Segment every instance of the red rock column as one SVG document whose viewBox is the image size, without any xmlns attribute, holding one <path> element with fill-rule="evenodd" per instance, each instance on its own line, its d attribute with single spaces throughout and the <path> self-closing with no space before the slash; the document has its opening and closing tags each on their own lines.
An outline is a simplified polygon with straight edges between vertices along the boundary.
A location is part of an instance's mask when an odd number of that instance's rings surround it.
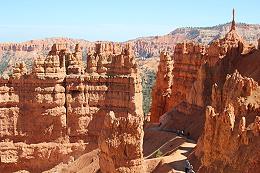
<svg viewBox="0 0 260 173">
<path fill-rule="evenodd" d="M 173 60 L 171 56 L 166 52 L 162 52 L 160 55 L 160 63 L 159 63 L 155 86 L 153 88 L 152 93 L 152 97 L 151 116 L 151 122 L 158 123 L 159 121 L 160 116 L 167 112 L 166 107 L 167 101 L 169 98 L 171 94 L 171 88 L 173 80 L 172 72 L 173 68 Z"/>
<path fill-rule="evenodd" d="M 105 117 L 104 121 L 104 125 L 99 138 L 99 147 L 101 151 L 99 158 L 100 160 L 100 168 L 103 173 L 141 173 L 145 172 L 143 166 L 143 134 L 144 136 L 143 127 L 142 98 L 141 85 L 141 80 L 135 76 L 130 76 L 129 79 L 129 91 L 130 95 L 128 99 L 129 101 L 128 108 L 123 111 L 117 112 L 110 111 Z"/>
</svg>

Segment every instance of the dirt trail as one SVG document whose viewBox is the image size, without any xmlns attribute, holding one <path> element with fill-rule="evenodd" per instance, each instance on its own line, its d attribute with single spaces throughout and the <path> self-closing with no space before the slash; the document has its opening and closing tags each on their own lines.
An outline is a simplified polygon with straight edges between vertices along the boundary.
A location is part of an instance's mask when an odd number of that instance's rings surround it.
<svg viewBox="0 0 260 173">
<path fill-rule="evenodd" d="M 184 173 L 184 165 L 186 158 L 192 150 L 196 145 L 196 143 L 182 136 L 177 136 L 175 133 L 167 131 L 162 131 L 157 128 L 152 128 L 148 129 L 145 129 L 144 146 L 144 151 L 145 165 L 147 168 L 147 173 Z M 90 152 L 83 155 L 74 161 L 70 163 L 66 164 L 67 163 L 62 163 L 58 165 L 52 169 L 45 173 L 57 173 L 55 172 L 64 173 L 76 172 L 81 173 L 82 172 L 95 173 L 99 173 L 99 167 L 98 150 L 94 150 Z"/>
<path fill-rule="evenodd" d="M 158 164 L 154 169 L 152 172 L 155 173 L 171 173 L 169 172 L 175 173 L 175 172 L 179 173 L 183 173 L 184 171 L 185 160 L 189 154 L 196 145 L 197 144 L 193 141 L 188 139 L 183 136 L 178 136 L 174 133 L 171 132 L 161 131 L 155 128 L 151 129 L 147 129 L 145 135 L 146 135 L 144 139 L 144 151 L 148 166 L 150 161 L 153 165 L 156 159 L 158 163 Z"/>
</svg>

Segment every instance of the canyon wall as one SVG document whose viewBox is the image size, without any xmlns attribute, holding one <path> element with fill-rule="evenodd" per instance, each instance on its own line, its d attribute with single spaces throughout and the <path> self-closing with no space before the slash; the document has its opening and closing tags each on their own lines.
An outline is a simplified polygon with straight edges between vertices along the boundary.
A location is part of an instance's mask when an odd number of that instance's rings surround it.
<svg viewBox="0 0 260 173">
<path fill-rule="evenodd" d="M 169 111 L 174 107 L 186 100 L 187 94 L 191 89 L 194 82 L 197 78 L 197 74 L 200 68 L 205 61 L 206 57 L 205 56 L 205 46 L 197 44 L 190 42 L 191 43 L 183 42 L 185 43 L 180 43 L 175 46 L 174 54 L 171 56 L 164 52 L 161 53 L 160 63 L 158 69 L 157 78 L 155 86 L 153 89 L 153 100 L 151 112 L 152 116 L 151 117 L 151 122 L 158 122 L 160 116 Z"/>
<path fill-rule="evenodd" d="M 224 38 L 213 41 L 210 45 L 204 45 L 184 42 L 175 46 L 174 54 L 172 56 L 171 61 L 166 61 L 160 58 L 160 64 L 158 70 L 156 83 L 153 89 L 153 95 L 151 113 L 151 122 L 161 122 L 161 128 L 172 130 L 184 130 L 196 140 L 202 132 L 205 119 L 203 115 L 206 106 L 210 104 L 211 86 L 218 81 L 223 83 L 227 74 L 232 74 L 236 68 L 243 75 L 254 78 L 257 82 L 259 79 L 259 70 L 256 69 L 256 65 L 252 67 L 256 70 L 254 71 L 249 68 L 245 69 L 243 64 L 249 66 L 250 61 L 259 64 L 257 60 L 259 52 L 254 46 L 245 42 L 237 33 L 236 27 L 232 25 L 231 30 L 226 34 Z M 191 128 L 190 124 L 194 124 Z M 249 57 L 247 59 L 243 57 Z"/>
<path fill-rule="evenodd" d="M 168 130 L 174 131 L 179 130 L 184 130 L 188 133 L 194 138 L 198 138 L 200 132 L 196 129 L 202 129 L 203 125 L 203 120 L 198 119 L 194 126 L 190 126 L 191 123 L 196 120 L 198 116 L 202 113 L 203 108 L 203 103 L 199 102 L 193 103 L 195 97 L 189 98 L 190 97 L 189 93 L 194 91 L 194 86 L 195 81 L 199 80 L 205 76 L 203 69 L 203 65 L 204 65 L 207 59 L 207 46 L 199 44 L 188 42 L 176 44 L 174 53 L 171 57 L 171 61 L 160 61 L 160 64 L 158 70 L 156 83 L 153 89 L 153 95 L 151 113 L 151 122 L 160 122 L 163 129 Z M 199 91 L 196 87 L 196 94 L 203 91 Z M 190 133 L 195 130 L 198 132 Z M 164 78 L 164 81 L 159 79 Z M 202 83 L 199 87 L 203 86 Z M 162 93 L 168 93 L 166 95 Z"/>
<path fill-rule="evenodd" d="M 0 170 L 12 171 L 22 169 L 34 171 L 41 171 L 69 158 L 69 156 L 77 157 L 81 154 L 97 146 L 97 142 L 102 128 L 104 127 L 103 122 L 105 117 L 109 112 L 113 112 L 116 116 L 120 125 L 126 126 L 127 130 L 133 126 L 131 131 L 127 131 L 133 137 L 131 141 L 124 141 L 120 146 L 122 150 L 116 152 L 120 155 L 127 151 L 128 155 L 123 157 L 125 162 L 121 162 L 115 161 L 115 167 L 127 167 L 131 160 L 139 160 L 134 165 L 142 164 L 142 141 L 143 133 L 142 124 L 143 120 L 142 103 L 142 91 L 141 82 L 132 50 L 130 44 L 123 47 L 117 45 L 97 43 L 94 50 L 89 52 L 87 60 L 87 67 L 83 67 L 81 47 L 76 45 L 74 52 L 70 53 L 64 44 L 54 44 L 51 49 L 46 58 L 40 56 L 36 60 L 32 69 L 32 73 L 28 73 L 24 63 L 17 63 L 14 68 L 11 76 L 0 79 L 0 89 L 1 93 L 0 98 L 0 133 L 1 145 L 12 145 L 11 150 L 7 147 L 0 150 L 1 154 Z M 48 150 L 52 151 L 52 143 L 61 149 L 64 147 L 64 152 L 57 150 L 56 155 L 49 157 L 57 157 L 57 161 L 52 161 L 48 164 L 29 164 L 40 155 L 30 154 L 30 152 L 35 153 L 37 148 L 42 148 L 39 153 L 44 154 Z M 117 134 L 118 129 L 110 128 L 111 133 Z M 128 133 L 124 133 L 119 137 L 125 139 Z M 111 154 L 101 149 L 102 152 L 113 158 Z M 27 155 L 32 155 L 30 159 L 21 159 Z M 20 149 L 28 151 L 21 154 Z M 46 146 L 40 146 L 47 141 Z M 128 153 L 134 151 L 138 154 Z M 105 138 L 111 138 L 108 136 L 102 136 Z M 4 159 L 9 157 L 14 159 Z M 134 128 L 138 127 L 138 131 Z"/>
<path fill-rule="evenodd" d="M 199 43 L 208 44 L 215 40 L 224 36 L 229 30 L 229 23 L 225 24 L 211 27 L 190 27 L 178 28 L 168 34 L 161 36 L 143 37 L 121 43 L 119 44 L 123 45 L 127 43 L 133 43 L 134 51 L 136 56 L 142 58 L 143 60 L 147 60 L 147 58 L 155 59 L 155 58 L 159 57 L 161 50 L 169 51 L 169 52 L 173 51 L 176 44 L 186 41 L 193 41 Z M 0 74 L 6 74 L 10 73 L 12 65 L 16 62 L 24 61 L 27 65 L 29 72 L 31 69 L 32 63 L 35 59 L 36 55 L 42 55 L 46 56 L 51 47 L 55 43 L 64 43 L 68 50 L 73 51 L 76 44 L 79 43 L 81 46 L 83 54 L 86 55 L 86 53 L 95 49 L 95 44 L 96 43 L 81 39 L 63 38 L 48 38 L 40 40 L 32 40 L 20 43 L 0 43 Z M 259 36 L 260 25 L 249 24 L 245 24 L 237 24 L 237 32 L 247 41 L 257 46 L 257 40 Z M 109 42 L 102 41 L 102 43 L 107 43 Z M 154 70 L 152 67 L 148 69 Z"/>
<path fill-rule="evenodd" d="M 171 76 L 173 79 L 157 81 L 152 93 L 165 93 L 167 89 L 171 88 L 170 96 L 159 95 L 153 95 L 152 114 L 151 120 L 155 122 L 160 122 L 160 128 L 169 131 L 184 130 L 184 134 L 189 138 L 198 139 L 198 143 L 194 152 L 189 156 L 197 172 L 229 172 L 233 173 L 244 172 L 251 172 L 259 169 L 260 162 L 259 153 L 259 114 L 260 92 L 258 84 L 260 81 L 260 50 L 254 46 L 245 42 L 238 34 L 234 20 L 233 19 L 230 31 L 226 34 L 224 38 L 215 40 L 207 46 L 195 46 L 191 42 L 190 44 L 184 43 L 176 46 L 173 58 L 172 72 L 170 73 L 164 61 L 160 61 L 160 67 L 165 66 L 163 70 L 158 68 L 157 76 Z M 164 109 L 157 112 L 153 111 L 159 107 Z M 158 86 L 163 83 L 162 91 L 160 91 Z"/>
<path fill-rule="evenodd" d="M 158 71 L 156 77 L 156 82 L 152 91 L 152 99 L 151 114 L 155 116 L 151 116 L 151 121 L 154 122 L 158 122 L 160 117 L 155 115 L 161 115 L 166 112 L 168 107 L 169 107 L 167 101 L 171 95 L 172 90 L 172 82 L 173 78 L 172 76 L 173 64 L 173 60 L 171 56 L 166 52 L 161 52 L 160 57 L 160 62 L 158 67 Z"/>
<path fill-rule="evenodd" d="M 222 88 L 215 84 L 212 89 L 212 95 L 211 97 L 212 101 L 211 106 L 207 106 L 205 115 L 206 119 L 203 134 L 200 138 L 196 147 L 195 154 L 200 163 L 198 168 L 198 172 L 213 172 L 220 173 L 228 172 L 232 173 L 241 172 L 248 173 L 260 169 L 260 158 L 259 156 L 260 152 L 259 148 L 260 142 L 259 138 L 260 132 L 260 119 L 259 115 L 260 111 L 260 88 L 257 83 L 251 78 L 243 77 L 236 71 L 231 75 L 227 75 L 226 80 Z"/>
</svg>

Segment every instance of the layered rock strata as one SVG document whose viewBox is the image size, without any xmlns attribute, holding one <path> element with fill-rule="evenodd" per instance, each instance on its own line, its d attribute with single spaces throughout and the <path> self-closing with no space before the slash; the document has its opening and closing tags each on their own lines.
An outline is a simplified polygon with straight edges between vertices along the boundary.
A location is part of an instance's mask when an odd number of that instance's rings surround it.
<svg viewBox="0 0 260 173">
<path fill-rule="evenodd" d="M 153 99 L 152 108 L 151 115 L 152 113 L 151 120 L 154 122 L 158 122 L 160 116 L 169 111 L 174 107 L 182 102 L 186 100 L 186 96 L 189 92 L 192 87 L 192 84 L 196 81 L 198 72 L 203 63 L 205 63 L 205 46 L 197 44 L 190 42 L 189 43 L 185 42 L 186 43 L 180 43 L 175 46 L 174 54 L 171 56 L 168 55 L 168 60 L 165 61 L 162 57 L 160 60 L 160 63 L 158 69 L 157 78 L 155 86 L 153 89 Z M 161 56 L 168 53 L 163 52 Z"/>
<path fill-rule="evenodd" d="M 173 58 L 172 82 L 168 82 L 172 87 L 172 91 L 169 97 L 163 98 L 166 100 L 163 106 L 159 104 L 153 104 L 153 106 L 165 107 L 163 115 L 153 113 L 151 119 L 159 120 L 161 129 L 173 131 L 180 130 L 184 130 L 184 134 L 189 138 L 199 139 L 195 152 L 190 157 L 197 172 L 229 172 L 233 173 L 244 172 L 251 172 L 259 169 L 259 136 L 259 109 L 260 101 L 259 92 L 260 72 L 259 67 L 260 61 L 260 53 L 259 49 L 252 45 L 248 44 L 238 35 L 234 19 L 233 19 L 230 31 L 226 34 L 224 38 L 213 41 L 210 45 L 196 50 L 194 46 L 187 49 L 191 51 L 184 51 L 176 46 Z M 170 105 L 172 110 L 166 109 L 166 105 Z M 187 56 L 186 52 L 190 52 L 188 56 L 192 58 L 187 60 Z M 169 72 L 160 74 L 167 76 Z M 155 85 L 154 89 L 156 93 L 157 88 Z"/>
<path fill-rule="evenodd" d="M 0 139 L 3 141 L 23 142 L 25 146 L 20 147 L 26 151 L 30 144 L 46 142 L 65 143 L 71 143 L 77 145 L 78 141 L 82 140 L 85 146 L 90 142 L 96 142 L 103 126 L 104 117 L 112 110 L 117 117 L 123 117 L 117 121 L 121 124 L 130 129 L 130 122 L 134 127 L 138 127 L 138 130 L 134 129 L 131 132 L 120 134 L 122 139 L 130 135 L 133 136 L 132 141 L 122 141 L 122 148 L 121 152 L 126 152 L 130 155 L 124 157 L 125 162 L 115 162 L 116 167 L 125 167 L 142 164 L 142 138 L 143 134 L 142 125 L 142 88 L 131 46 L 127 45 L 123 48 L 118 45 L 114 46 L 98 43 L 93 51 L 89 52 L 87 60 L 87 67 L 84 68 L 81 49 L 79 45 L 76 45 L 74 53 L 70 53 L 63 44 L 54 44 L 51 49 L 46 58 L 42 57 L 37 58 L 33 67 L 32 73 L 28 74 L 25 65 L 22 63 L 15 66 L 13 71 L 13 75 L 8 78 L 1 78 L 0 83 Z M 9 163 L 5 161 L 7 159 L 1 159 L 0 170 L 6 167 L 16 167 L 19 171 L 19 166 L 30 169 L 30 165 L 22 163 L 17 163 L 21 156 L 20 154 L 9 155 L 18 158 Z M 111 131 L 117 134 L 118 129 L 111 129 Z M 138 160 L 138 164 L 136 161 L 132 165 L 131 160 Z M 8 152 L 4 157 L 9 158 Z M 127 152 L 133 152 L 139 154 L 131 154 Z M 41 165 L 38 165 L 40 170 L 42 170 Z M 19 153 L 17 148 L 13 150 Z M 61 161 L 58 155 L 56 158 Z M 38 159 L 35 155 L 34 159 Z"/>
<path fill-rule="evenodd" d="M 158 71 L 156 77 L 156 82 L 154 87 L 152 91 L 152 98 L 151 114 L 155 116 L 151 116 L 151 121 L 154 122 L 158 122 L 160 117 L 155 115 L 161 115 L 167 111 L 167 108 L 171 105 L 168 105 L 167 99 L 171 96 L 173 80 L 172 72 L 173 68 L 173 60 L 171 56 L 167 53 L 165 52 L 161 52 L 160 57 L 160 63 L 158 67 Z"/>
<path fill-rule="evenodd" d="M 212 88 L 212 104 L 206 108 L 206 119 L 203 134 L 199 140 L 195 151 L 195 155 L 200 163 L 197 169 L 199 173 L 206 172 L 243 172 L 248 173 L 253 171 L 251 170 L 260 170 L 260 152 L 259 148 L 260 142 L 259 138 L 260 132 L 260 119 L 259 115 L 260 111 L 260 88 L 257 83 L 251 78 L 242 77 L 237 71 L 231 75 L 227 75 L 226 80 L 222 88 L 216 83 Z"/>
<path fill-rule="evenodd" d="M 190 127 L 190 124 L 197 119 L 197 116 L 202 113 L 202 106 L 204 106 L 199 103 L 195 104 L 192 103 L 193 97 L 189 103 L 189 93 L 192 91 L 194 82 L 202 77 L 198 73 L 203 75 L 202 68 L 206 61 L 206 47 L 200 44 L 190 43 L 185 42 L 185 43 L 176 44 L 174 53 L 171 58 L 173 60 L 168 62 L 168 66 L 171 68 L 163 68 L 168 70 L 166 74 L 161 68 L 158 68 L 157 76 L 164 76 L 170 78 L 167 80 L 161 80 L 158 77 L 155 85 L 153 89 L 153 95 L 151 111 L 151 122 L 161 122 L 161 128 L 174 131 L 179 130 L 184 130 L 188 133 L 192 135 L 193 138 L 198 138 L 199 134 L 197 133 L 190 133 L 195 129 L 202 129 L 203 125 L 201 125 Z M 160 60 L 160 66 L 164 66 L 165 62 Z M 167 93 L 166 97 L 162 92 L 163 93 Z M 164 84 L 164 87 L 159 86 Z M 199 92 L 197 89 L 195 93 Z M 160 116 L 165 115 L 162 117 Z"/>
<path fill-rule="evenodd" d="M 161 60 L 157 75 L 158 79 L 153 89 L 153 95 L 151 113 L 151 122 L 161 122 L 161 127 L 168 130 L 184 130 L 194 138 L 197 139 L 202 132 L 205 119 L 203 113 L 207 105 L 211 105 L 211 86 L 218 81 L 222 86 L 227 74 L 232 74 L 236 69 L 243 75 L 254 78 L 258 83 L 260 74 L 258 66 L 260 57 L 259 50 L 252 45 L 246 43 L 237 33 L 235 22 L 233 22 L 230 30 L 223 39 L 218 39 L 207 45 L 188 43 L 177 44 L 172 58 L 173 63 L 169 61 L 167 66 L 165 65 L 165 61 Z M 171 76 L 171 79 L 166 80 L 158 76 Z M 250 67 L 249 63 L 253 63 L 254 65 Z M 171 72 L 168 71 L 170 65 Z M 192 129 L 190 124 L 194 124 Z M 166 95 L 162 94 L 164 93 L 169 93 Z M 172 90 L 169 92 L 169 87 Z"/>
<path fill-rule="evenodd" d="M 118 106 L 124 109 L 116 109 L 106 112 L 104 123 L 99 139 L 99 148 L 101 149 L 100 158 L 100 167 L 102 172 L 107 173 L 120 173 L 144 172 L 143 163 L 143 121 L 142 98 L 142 93 L 141 80 L 137 72 L 137 68 L 134 60 L 133 53 L 128 45 L 127 48 L 122 50 L 123 54 L 117 54 L 115 58 L 111 60 L 115 66 L 111 67 L 112 71 L 107 73 L 115 74 L 120 68 L 120 74 L 124 74 L 124 79 L 118 82 L 118 86 L 110 86 L 112 91 L 113 91 L 119 95 L 125 95 L 126 99 L 125 98 L 126 102 L 115 97 L 108 97 L 113 98 L 116 100 L 111 100 L 110 104 L 114 107 Z M 120 90 L 124 91 L 125 93 L 117 92 Z M 128 86 L 124 85 L 128 83 Z"/>
</svg>

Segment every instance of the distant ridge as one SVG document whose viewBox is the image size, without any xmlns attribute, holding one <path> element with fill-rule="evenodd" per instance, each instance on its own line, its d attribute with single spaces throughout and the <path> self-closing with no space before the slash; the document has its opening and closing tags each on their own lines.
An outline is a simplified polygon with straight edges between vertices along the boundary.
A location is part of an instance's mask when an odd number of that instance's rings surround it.
<svg viewBox="0 0 260 173">
<path fill-rule="evenodd" d="M 175 45 L 180 42 L 187 41 L 192 41 L 207 44 L 216 39 L 223 37 L 230 29 L 231 23 L 227 23 L 209 27 L 184 27 L 178 28 L 165 35 L 160 36 L 156 36 L 142 37 L 127 41 L 122 43 L 132 42 L 137 56 L 144 59 L 154 57 L 158 57 L 160 50 L 167 50 L 172 52 Z M 33 59 L 39 55 L 46 54 L 54 43 L 66 43 L 68 48 L 72 50 L 77 42 L 84 48 L 89 47 L 93 47 L 95 42 L 88 41 L 83 39 L 79 39 L 56 37 L 52 37 L 54 38 L 49 38 L 33 40 L 28 41 L 19 43 L 0 43 L 0 74 L 6 71 L 10 70 L 11 65 L 12 65 L 16 62 L 23 60 L 29 65 L 31 64 Z M 238 33 L 248 42 L 257 45 L 257 41 L 260 37 L 260 24 L 255 24 L 237 23 L 236 25 Z"/>
</svg>

